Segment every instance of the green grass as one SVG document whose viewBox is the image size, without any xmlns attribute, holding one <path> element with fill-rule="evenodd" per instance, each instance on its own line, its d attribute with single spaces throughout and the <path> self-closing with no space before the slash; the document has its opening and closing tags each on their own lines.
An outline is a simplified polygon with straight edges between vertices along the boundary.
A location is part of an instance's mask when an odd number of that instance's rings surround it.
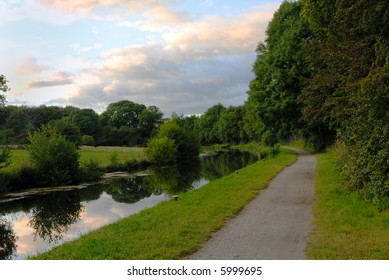
<svg viewBox="0 0 389 280">
<path fill-rule="evenodd" d="M 212 234 L 223 226 L 225 222 L 233 217 L 251 200 L 256 197 L 261 189 L 265 188 L 270 180 L 286 166 L 294 162 L 298 156 L 291 151 L 283 150 L 278 156 L 265 161 L 258 162 L 226 177 L 216 180 L 201 188 L 185 193 L 180 194 L 178 201 L 169 201 L 163 202 L 154 207 L 82 236 L 76 240 L 62 245 L 35 257 L 35 259 L 179 259 L 196 251 Z"/>
<path fill-rule="evenodd" d="M 105 167 L 110 164 L 110 159 L 113 154 L 117 154 L 118 163 L 122 163 L 126 161 L 133 160 L 146 160 L 146 156 L 143 148 L 135 147 L 99 147 L 82 146 L 80 149 L 80 162 L 81 164 L 91 160 L 98 162 L 100 166 Z M 29 155 L 27 150 L 19 149 L 13 149 L 11 157 L 11 164 L 0 171 L 3 172 L 8 172 L 20 168 L 20 166 L 25 165 L 29 163 Z"/>
<path fill-rule="evenodd" d="M 317 201 L 314 206 L 314 227 L 309 240 L 306 252 L 309 259 L 342 259 L 346 260 L 357 259 L 389 259 L 389 211 L 383 212 L 379 212 L 375 207 L 364 200 L 357 194 L 346 189 L 336 168 L 336 156 L 335 151 L 331 150 L 329 152 L 317 155 L 318 162 L 315 192 Z"/>
<path fill-rule="evenodd" d="M 117 156 L 118 163 L 121 163 L 132 160 L 145 160 L 147 159 L 143 148 L 135 147 L 98 147 L 82 146 L 80 149 L 81 156 L 79 161 L 82 163 L 92 160 L 97 162 L 103 167 L 107 167 L 110 163 L 110 159 L 113 154 L 116 154 Z"/>
</svg>

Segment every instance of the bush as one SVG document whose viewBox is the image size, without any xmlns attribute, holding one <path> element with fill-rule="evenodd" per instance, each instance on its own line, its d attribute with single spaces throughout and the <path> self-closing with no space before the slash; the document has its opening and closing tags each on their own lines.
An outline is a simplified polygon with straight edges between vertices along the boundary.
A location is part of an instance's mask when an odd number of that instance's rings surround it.
<svg viewBox="0 0 389 280">
<path fill-rule="evenodd" d="M 83 182 L 95 182 L 100 180 L 104 174 L 103 170 L 96 161 L 90 160 L 81 166 L 79 176 L 79 180 Z"/>
<path fill-rule="evenodd" d="M 150 140 L 147 145 L 146 154 L 148 158 L 151 163 L 160 164 L 165 164 L 172 163 L 176 161 L 177 153 L 177 148 L 174 140 L 170 139 L 166 137 L 158 137 Z"/>
<path fill-rule="evenodd" d="M 92 136 L 88 135 L 83 135 L 81 141 L 82 145 L 89 146 L 95 146 L 96 143 L 95 142 L 94 138 Z"/>
<path fill-rule="evenodd" d="M 161 138 L 164 137 L 174 140 L 175 144 L 177 148 L 176 158 L 189 158 L 198 156 L 201 148 L 200 139 L 199 135 L 195 132 L 184 128 L 174 121 L 170 121 L 164 123 L 160 128 L 157 137 Z"/>
<path fill-rule="evenodd" d="M 77 180 L 79 169 L 79 157 L 80 157 L 75 144 L 65 139 L 56 128 L 49 126 L 43 126 L 33 134 L 30 134 L 28 138 L 31 144 L 27 146 L 31 161 L 39 174 L 40 182 L 44 185 L 52 186 L 57 185 L 70 184 Z"/>
</svg>

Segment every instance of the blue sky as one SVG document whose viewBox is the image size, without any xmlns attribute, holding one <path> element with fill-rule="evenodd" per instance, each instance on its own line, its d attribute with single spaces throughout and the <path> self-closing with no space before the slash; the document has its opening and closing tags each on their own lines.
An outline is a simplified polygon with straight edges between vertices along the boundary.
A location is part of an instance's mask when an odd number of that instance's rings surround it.
<svg viewBox="0 0 389 280">
<path fill-rule="evenodd" d="M 253 77 L 251 70 L 255 57 L 255 49 L 258 42 L 264 40 L 266 27 L 273 14 L 279 7 L 281 1 L 267 0 L 222 1 L 218 0 L 141 0 L 2 0 L 0 4 L 0 73 L 8 77 L 11 92 L 7 93 L 8 104 L 27 105 L 72 105 L 83 108 L 91 108 L 100 113 L 111 103 L 124 99 L 147 105 L 157 105 L 168 117 L 172 112 L 187 114 L 200 114 L 219 102 L 226 106 L 243 104 L 247 97 L 248 84 Z"/>
</svg>

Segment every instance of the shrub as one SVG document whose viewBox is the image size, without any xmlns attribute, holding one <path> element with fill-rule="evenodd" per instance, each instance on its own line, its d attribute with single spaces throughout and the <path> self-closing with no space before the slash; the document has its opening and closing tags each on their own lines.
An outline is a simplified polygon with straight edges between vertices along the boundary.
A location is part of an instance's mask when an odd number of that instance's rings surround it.
<svg viewBox="0 0 389 280">
<path fill-rule="evenodd" d="M 92 136 L 88 135 L 83 135 L 81 141 L 82 145 L 89 146 L 95 146 L 96 143 L 95 142 L 94 138 Z"/>
<path fill-rule="evenodd" d="M 201 147 L 199 135 L 193 131 L 188 130 L 181 126 L 175 121 L 170 121 L 164 123 L 159 129 L 157 137 L 161 138 L 164 137 L 174 140 L 175 144 L 177 148 L 176 158 L 183 158 L 198 157 Z"/>
<path fill-rule="evenodd" d="M 39 173 L 40 181 L 43 185 L 47 185 L 51 186 L 56 185 L 68 184 L 76 181 L 79 171 L 79 157 L 80 157 L 75 144 L 65 139 L 54 126 L 44 125 L 34 133 L 29 135 L 30 145 L 27 146 L 31 161 L 33 165 Z"/>
<path fill-rule="evenodd" d="M 95 182 L 100 180 L 104 174 L 104 172 L 102 168 L 100 168 L 99 163 L 95 161 L 91 160 L 89 160 L 89 161 L 83 164 L 80 169 L 80 173 L 79 180 L 83 182 Z"/>
<path fill-rule="evenodd" d="M 176 161 L 177 153 L 177 148 L 174 140 L 170 139 L 166 137 L 158 137 L 150 140 L 147 145 L 146 154 L 148 158 L 151 163 L 160 164 L 165 164 L 172 163 Z"/>
</svg>

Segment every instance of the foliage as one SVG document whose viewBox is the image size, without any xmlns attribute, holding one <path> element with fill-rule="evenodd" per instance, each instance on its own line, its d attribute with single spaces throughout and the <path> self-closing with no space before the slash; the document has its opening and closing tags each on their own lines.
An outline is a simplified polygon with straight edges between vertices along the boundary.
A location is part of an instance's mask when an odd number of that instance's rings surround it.
<svg viewBox="0 0 389 280">
<path fill-rule="evenodd" d="M 10 131 L 4 130 L 0 130 L 0 169 L 10 164 L 11 152 L 11 150 L 8 144 L 9 144 L 9 137 Z"/>
<path fill-rule="evenodd" d="M 142 112 L 146 108 L 143 104 L 138 104 L 128 100 L 124 100 L 109 104 L 106 111 L 101 114 L 100 120 L 103 125 L 109 125 L 118 128 L 123 127 L 121 126 L 137 127 L 139 123 L 139 117 Z"/>
<path fill-rule="evenodd" d="M 3 74 L 0 74 L 0 91 L 6 92 L 10 90 L 10 89 L 7 84 L 8 80 L 6 78 Z M 4 106 L 6 101 L 5 95 L 0 94 L 0 107 Z"/>
<path fill-rule="evenodd" d="M 244 123 L 245 107 L 241 106 L 235 107 L 231 106 L 221 112 L 216 126 L 218 138 L 220 142 L 225 143 L 236 144 L 245 142 L 249 141 L 247 135 L 244 129 Z"/>
<path fill-rule="evenodd" d="M 157 137 L 160 138 L 165 137 L 173 140 L 177 148 L 177 152 L 176 157 L 178 158 L 182 158 L 195 157 L 199 154 L 201 146 L 199 137 L 197 132 L 193 130 L 188 130 L 181 126 L 175 121 L 168 121 L 161 125 L 158 132 Z"/>
<path fill-rule="evenodd" d="M 78 126 L 66 118 L 64 118 L 60 120 L 53 123 L 53 125 L 61 134 L 65 139 L 73 143 L 77 146 L 81 145 L 82 143 L 81 132 Z"/>
<path fill-rule="evenodd" d="M 28 140 L 29 138 L 30 143 L 27 147 L 30 157 L 31 162 L 38 172 L 41 180 L 40 180 L 43 185 L 53 186 L 58 185 L 69 184 L 75 181 L 79 172 L 79 156 L 80 156 L 74 143 L 66 140 L 55 127 L 49 125 L 43 126 L 34 133 L 29 135 Z"/>
<path fill-rule="evenodd" d="M 3 260 L 10 259 L 15 252 L 16 250 L 16 242 L 17 238 L 9 222 L 1 217 L 0 218 L 0 260 Z"/>
<path fill-rule="evenodd" d="M 95 182 L 100 180 L 104 174 L 104 171 L 100 166 L 98 162 L 91 160 L 89 160 L 81 165 L 78 180 L 82 182 Z"/>
<path fill-rule="evenodd" d="M 200 118 L 197 123 L 198 129 L 200 133 L 200 139 L 202 144 L 205 145 L 210 145 L 215 144 L 219 142 L 219 139 L 217 129 L 217 124 L 220 117 L 220 115 L 225 108 L 224 106 L 219 103 L 219 104 L 213 106 L 206 111 Z"/>
<path fill-rule="evenodd" d="M 158 107 L 154 106 L 150 106 L 148 107 L 142 111 L 139 117 L 139 132 L 142 138 L 143 139 L 147 139 L 151 137 L 153 133 L 162 123 L 163 114 L 159 109 Z"/>
<path fill-rule="evenodd" d="M 146 151 L 146 155 L 148 156 L 148 160 L 153 163 L 158 164 L 166 164 L 171 163 L 176 161 L 177 155 L 177 146 L 175 143 L 175 141 L 165 136 L 166 137 L 160 137 L 152 138 L 148 143 Z"/>
<path fill-rule="evenodd" d="M 388 88 L 389 80 L 389 62 L 388 57 L 389 49 L 388 2 L 380 0 L 333 1 L 311 0 L 304 0 L 304 15 L 314 29 L 315 37 L 308 47 L 308 62 L 311 75 L 301 96 L 305 102 L 303 114 L 305 119 L 318 126 L 323 124 L 320 137 L 327 136 L 326 127 L 337 131 L 337 138 L 344 148 L 344 153 L 340 165 L 342 172 L 347 178 L 351 188 L 357 190 L 378 205 L 381 209 L 389 207 L 387 200 L 389 193 L 388 175 L 389 171 L 389 112 L 386 107 L 389 102 Z M 315 132 L 310 126 L 311 133 Z M 320 146 L 326 146 L 325 142 Z"/>
<path fill-rule="evenodd" d="M 69 118 L 71 121 L 73 123 L 78 127 L 81 133 L 81 134 L 86 135 L 97 137 L 100 128 L 99 117 L 97 113 L 94 110 L 90 109 L 75 109 L 70 113 Z"/>
<path fill-rule="evenodd" d="M 12 144 L 26 144 L 28 135 L 40 126 L 49 124 L 58 125 L 64 136 L 78 144 L 79 146 L 82 142 L 82 135 L 87 135 L 93 137 L 94 145 L 117 146 L 144 145 L 153 134 L 162 122 L 163 113 L 155 106 L 151 106 L 147 107 L 141 104 L 137 104 L 130 101 L 125 100 L 111 104 L 103 114 L 99 115 L 91 109 L 82 109 L 71 106 L 64 107 L 48 106 L 43 105 L 38 107 L 22 106 L 17 106 L 0 104 L 0 130 L 5 129 L 12 129 L 15 135 L 12 140 Z M 128 104 L 134 104 L 136 105 L 132 107 Z M 88 140 L 88 145 L 93 142 Z"/>
<path fill-rule="evenodd" d="M 82 145 L 87 146 L 95 146 L 96 143 L 93 137 L 89 135 L 84 135 L 81 137 L 81 141 Z"/>
<path fill-rule="evenodd" d="M 308 22 L 300 16 L 301 3 L 284 1 L 269 24 L 266 32 L 267 36 L 265 43 L 259 43 L 257 50 L 257 58 L 254 64 L 253 71 L 256 77 L 250 84 L 249 97 L 247 103 L 248 110 L 245 120 L 253 122 L 250 124 L 246 124 L 246 129 L 253 140 L 259 140 L 259 132 L 265 145 L 273 145 L 278 142 L 288 139 L 292 135 L 298 133 L 300 126 L 299 122 L 301 114 L 301 107 L 298 102 L 297 98 L 303 86 L 303 79 L 308 75 L 305 62 L 306 51 L 305 53 L 304 42 L 309 39 L 312 33 L 308 26 Z"/>
</svg>

